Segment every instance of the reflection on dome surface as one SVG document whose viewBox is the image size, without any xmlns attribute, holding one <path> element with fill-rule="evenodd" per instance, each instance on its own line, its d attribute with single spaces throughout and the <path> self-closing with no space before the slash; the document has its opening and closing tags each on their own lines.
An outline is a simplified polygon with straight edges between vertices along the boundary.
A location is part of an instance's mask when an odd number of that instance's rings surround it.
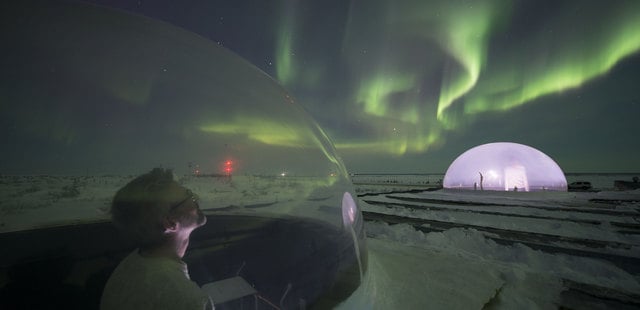
<svg viewBox="0 0 640 310">
<path fill-rule="evenodd" d="M 535 148 L 516 143 L 499 142 L 481 145 L 473 148 L 460 155 L 449 167 L 443 181 L 443 187 L 447 189 L 461 189 L 507 191 L 567 191 L 567 183 L 563 172 L 553 159 Z"/>
<path fill-rule="evenodd" d="M 30 279 L 56 286 L 55 280 L 70 282 L 66 275 L 53 277 L 46 272 L 64 265 L 77 285 L 93 307 L 108 273 L 131 248 L 123 246 L 109 220 L 109 205 L 116 191 L 136 176 L 156 167 L 172 168 L 179 183 L 197 193 L 209 223 L 193 233 L 187 256 L 191 278 L 201 284 L 241 275 L 263 295 L 285 308 L 330 307 L 345 299 L 359 285 L 367 264 L 362 218 L 345 168 L 325 134 L 285 90 L 262 72 L 226 50 L 198 36 L 165 23 L 88 5 L 37 1 L 2 9 L 4 46 L 1 59 L 4 70 L 0 102 L 3 151 L 0 155 L 0 237 L 5 247 L 0 270 L 7 281 L 2 289 L 15 288 L 14 282 L 28 269 Z M 42 292 L 28 291 L 30 299 L 48 289 L 43 287 Z"/>
</svg>

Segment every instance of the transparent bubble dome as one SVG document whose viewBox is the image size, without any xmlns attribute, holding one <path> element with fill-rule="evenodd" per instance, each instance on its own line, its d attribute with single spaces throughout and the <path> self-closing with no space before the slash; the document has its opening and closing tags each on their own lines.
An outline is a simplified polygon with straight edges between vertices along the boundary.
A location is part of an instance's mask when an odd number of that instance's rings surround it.
<svg viewBox="0 0 640 310">
<path fill-rule="evenodd" d="M 500 142 L 481 145 L 468 150 L 455 159 L 448 169 L 443 181 L 443 188 L 448 189 L 486 190 L 501 191 L 567 191 L 567 183 L 564 173 L 554 160 L 539 150 L 522 144 L 506 142 Z"/>
<path fill-rule="evenodd" d="M 201 284 L 240 275 L 271 301 L 289 308 L 334 305 L 351 293 L 360 283 L 366 260 L 362 216 L 344 166 L 325 134 L 294 98 L 268 76 L 224 48 L 197 35 L 159 21 L 89 5 L 45 2 L 13 4 L 2 8 L 2 88 L 0 102 L 3 150 L 0 154 L 0 236 L 3 245 L 2 276 L 10 278 L 4 288 L 11 287 L 12 276 L 31 261 L 52 262 L 52 258 L 68 258 L 71 270 L 79 260 L 96 268 L 83 271 L 82 289 L 88 289 L 86 280 L 109 271 L 130 249 L 130 245 L 123 246 L 110 222 L 109 206 L 116 191 L 135 177 L 156 167 L 172 168 L 177 181 L 197 194 L 209 223 L 194 232 L 186 258 L 193 280 Z M 102 269 L 91 264 L 100 260 Z"/>
</svg>

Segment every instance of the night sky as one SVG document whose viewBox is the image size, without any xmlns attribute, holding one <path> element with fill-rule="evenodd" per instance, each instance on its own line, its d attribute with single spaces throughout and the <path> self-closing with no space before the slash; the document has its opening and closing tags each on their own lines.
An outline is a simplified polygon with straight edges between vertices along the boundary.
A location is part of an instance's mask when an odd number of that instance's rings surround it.
<svg viewBox="0 0 640 310">
<path fill-rule="evenodd" d="M 640 1 L 560 1 L 556 0 L 504 1 L 428 1 L 424 0 L 392 1 L 367 0 L 361 1 L 324 0 L 320 1 L 180 1 L 91 1 L 161 20 L 201 35 L 235 52 L 280 82 L 313 116 L 335 144 L 349 171 L 356 173 L 444 173 L 451 162 L 467 149 L 485 143 L 504 141 L 521 143 L 537 148 L 554 159 L 565 172 L 640 172 L 640 91 Z"/>
</svg>

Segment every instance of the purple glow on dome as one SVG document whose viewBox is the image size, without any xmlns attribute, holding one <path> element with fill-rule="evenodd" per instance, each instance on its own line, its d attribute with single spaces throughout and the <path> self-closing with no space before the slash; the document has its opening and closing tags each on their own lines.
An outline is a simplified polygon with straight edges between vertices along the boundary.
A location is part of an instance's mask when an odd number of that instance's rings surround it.
<svg viewBox="0 0 640 310">
<path fill-rule="evenodd" d="M 459 189 L 505 191 L 567 191 L 567 182 L 563 172 L 553 159 L 536 149 L 522 144 L 505 142 L 498 142 L 481 145 L 468 150 L 458 157 L 449 167 L 443 181 L 443 187 L 447 189 Z"/>
</svg>

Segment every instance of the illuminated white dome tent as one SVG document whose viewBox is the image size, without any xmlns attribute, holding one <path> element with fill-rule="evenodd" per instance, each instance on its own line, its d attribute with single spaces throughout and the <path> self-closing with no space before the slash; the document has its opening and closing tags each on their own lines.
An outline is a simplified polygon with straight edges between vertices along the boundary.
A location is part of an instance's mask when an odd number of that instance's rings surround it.
<svg viewBox="0 0 640 310">
<path fill-rule="evenodd" d="M 449 167 L 444 178 L 443 187 L 447 189 L 487 190 L 500 191 L 567 191 L 567 183 L 564 173 L 554 160 L 539 150 L 522 144 L 506 142 L 499 142 L 480 145 L 465 152 L 453 161 Z"/>
</svg>

